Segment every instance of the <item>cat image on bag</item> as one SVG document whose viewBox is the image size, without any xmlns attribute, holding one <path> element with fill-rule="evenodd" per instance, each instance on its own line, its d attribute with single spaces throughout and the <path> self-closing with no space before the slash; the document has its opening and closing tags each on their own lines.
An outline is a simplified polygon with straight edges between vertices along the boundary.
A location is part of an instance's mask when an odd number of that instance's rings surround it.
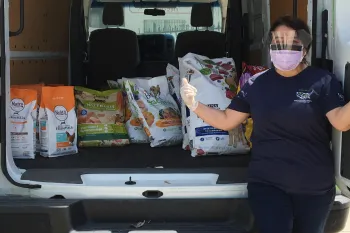
<svg viewBox="0 0 350 233">
<path fill-rule="evenodd" d="M 66 131 L 67 139 L 68 140 L 70 145 L 73 145 L 74 144 L 75 134 L 74 132 L 72 135 L 68 134 L 70 133 Z"/>
</svg>

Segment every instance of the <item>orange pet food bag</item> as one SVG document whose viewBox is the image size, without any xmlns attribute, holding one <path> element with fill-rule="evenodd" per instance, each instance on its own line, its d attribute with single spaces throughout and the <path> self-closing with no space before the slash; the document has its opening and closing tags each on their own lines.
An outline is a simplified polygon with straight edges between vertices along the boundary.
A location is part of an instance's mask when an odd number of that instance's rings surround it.
<svg viewBox="0 0 350 233">
<path fill-rule="evenodd" d="M 41 151 L 40 154 L 46 157 L 56 157 L 58 156 L 74 154 L 78 152 L 77 145 L 77 117 L 75 111 L 74 88 L 73 86 L 61 86 L 57 87 L 42 87 L 42 95 L 39 114 Z"/>
</svg>

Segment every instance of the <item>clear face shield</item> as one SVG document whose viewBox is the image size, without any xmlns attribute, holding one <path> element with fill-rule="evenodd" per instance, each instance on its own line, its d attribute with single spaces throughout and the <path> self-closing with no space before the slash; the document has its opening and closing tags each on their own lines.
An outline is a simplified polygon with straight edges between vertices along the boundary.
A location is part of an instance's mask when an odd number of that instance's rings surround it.
<svg viewBox="0 0 350 233">
<path fill-rule="evenodd" d="M 301 63 L 303 59 L 306 54 L 305 48 L 308 48 L 312 41 L 311 35 L 304 30 L 297 31 L 293 30 L 288 30 L 284 31 L 277 31 L 271 32 L 265 42 L 270 48 L 271 60 L 276 68 L 285 71 L 289 71 L 294 69 Z"/>
</svg>

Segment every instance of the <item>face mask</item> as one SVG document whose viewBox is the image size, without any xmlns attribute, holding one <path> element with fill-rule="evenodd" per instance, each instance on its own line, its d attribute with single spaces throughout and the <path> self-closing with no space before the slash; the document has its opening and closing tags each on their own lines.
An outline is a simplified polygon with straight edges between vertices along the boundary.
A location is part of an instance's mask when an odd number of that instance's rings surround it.
<svg viewBox="0 0 350 233">
<path fill-rule="evenodd" d="M 276 68 L 283 71 L 290 71 L 295 69 L 299 65 L 303 58 L 303 51 L 282 50 L 270 50 L 271 60 Z"/>
</svg>

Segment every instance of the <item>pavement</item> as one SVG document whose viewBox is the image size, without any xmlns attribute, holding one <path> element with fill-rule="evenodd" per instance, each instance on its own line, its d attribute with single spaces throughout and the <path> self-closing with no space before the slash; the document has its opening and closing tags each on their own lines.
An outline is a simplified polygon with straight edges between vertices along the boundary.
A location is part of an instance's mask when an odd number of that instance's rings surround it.
<svg viewBox="0 0 350 233">
<path fill-rule="evenodd" d="M 344 230 L 339 233 L 350 233 L 350 216 L 347 221 L 347 223 L 344 229 L 342 229 Z"/>
</svg>

